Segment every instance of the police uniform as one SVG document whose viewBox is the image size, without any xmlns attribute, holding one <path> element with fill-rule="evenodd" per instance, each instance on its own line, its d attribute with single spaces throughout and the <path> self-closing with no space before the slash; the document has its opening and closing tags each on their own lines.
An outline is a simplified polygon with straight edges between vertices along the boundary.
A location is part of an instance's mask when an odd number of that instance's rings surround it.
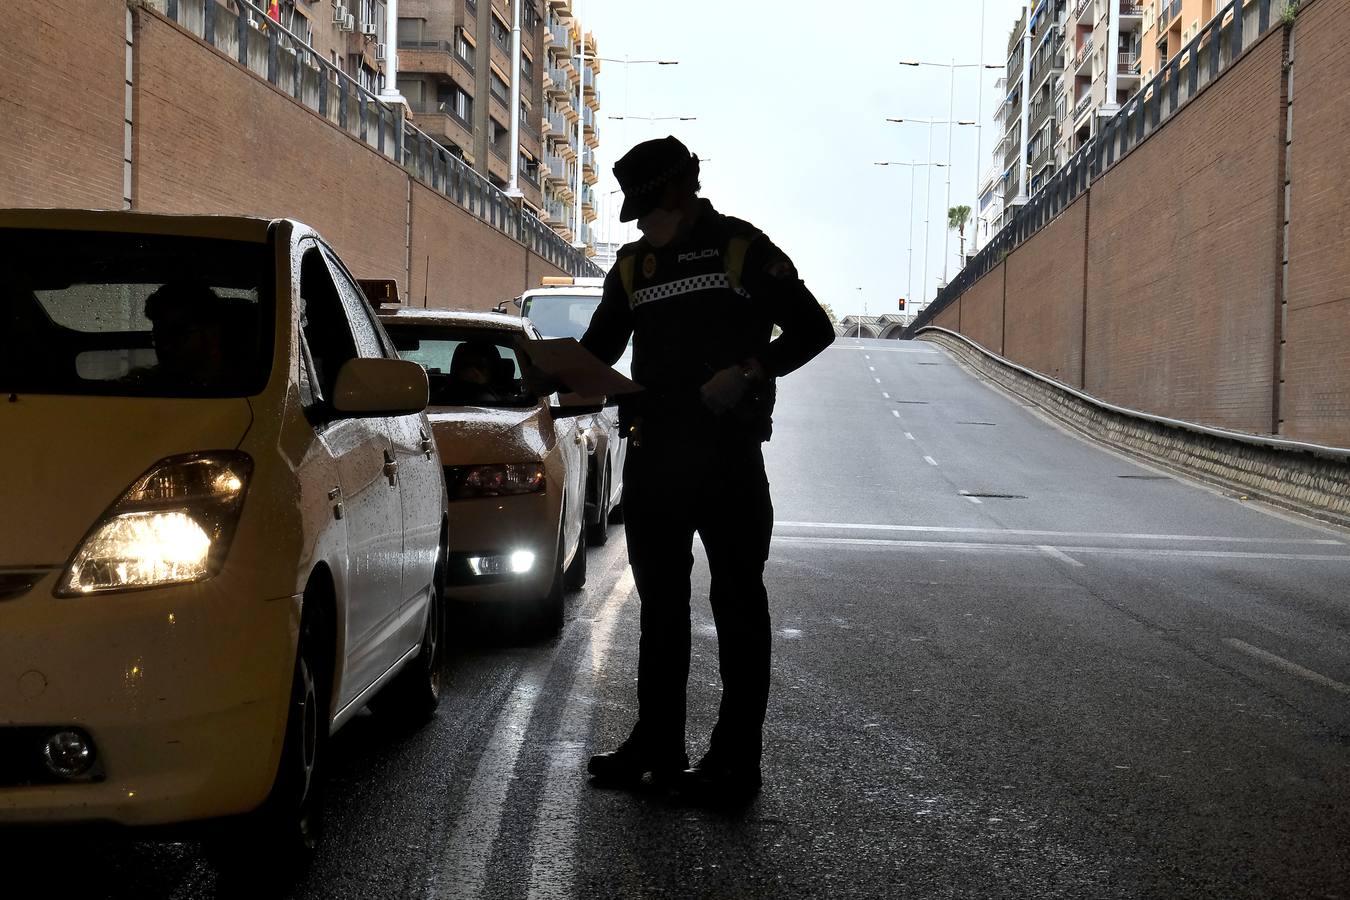
<svg viewBox="0 0 1350 900">
<path fill-rule="evenodd" d="M 624 472 L 625 527 L 630 561 L 641 602 L 638 723 L 625 747 L 646 759 L 638 768 L 655 772 L 663 765 L 684 768 L 686 692 L 690 653 L 690 580 L 694 533 L 704 544 L 711 575 L 710 601 L 717 629 L 723 694 L 708 757 L 757 777 L 769 683 L 771 630 L 763 574 L 774 519 L 761 447 L 771 434 L 775 379 L 803 365 L 833 340 L 833 326 L 784 253 L 750 223 L 718 213 L 707 200 L 700 200 L 696 219 L 681 239 L 659 249 L 643 239 L 622 248 L 605 282 L 601 301 L 581 344 L 612 364 L 633 338 L 632 377 L 645 391 L 620 405 L 630 442 Z M 743 372 L 748 389 L 738 405 L 720 414 L 709 410 L 699 390 L 717 372 L 753 361 Z"/>
</svg>

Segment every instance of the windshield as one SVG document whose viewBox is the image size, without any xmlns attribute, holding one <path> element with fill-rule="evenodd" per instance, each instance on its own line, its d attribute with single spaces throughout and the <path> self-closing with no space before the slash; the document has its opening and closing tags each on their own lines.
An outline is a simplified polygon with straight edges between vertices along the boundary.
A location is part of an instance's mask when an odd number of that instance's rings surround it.
<svg viewBox="0 0 1350 900">
<path fill-rule="evenodd" d="M 262 390 L 270 370 L 273 322 L 271 250 L 267 244 L 204 238 L 118 233 L 6 229 L 1 237 L 12 261 L 0 294 L 0 390 L 11 393 L 196 397 L 246 396 Z"/>
<path fill-rule="evenodd" d="M 430 406 L 526 407 L 538 403 L 538 398 L 524 383 L 515 347 L 518 338 L 512 334 L 488 329 L 447 329 L 440 326 L 408 325 L 386 322 L 385 327 L 400 357 L 423 365 L 427 369 Z"/>
<path fill-rule="evenodd" d="M 549 293 L 525 297 L 522 307 L 522 315 L 530 320 L 544 337 L 581 339 L 600 301 L 600 295 Z"/>
</svg>

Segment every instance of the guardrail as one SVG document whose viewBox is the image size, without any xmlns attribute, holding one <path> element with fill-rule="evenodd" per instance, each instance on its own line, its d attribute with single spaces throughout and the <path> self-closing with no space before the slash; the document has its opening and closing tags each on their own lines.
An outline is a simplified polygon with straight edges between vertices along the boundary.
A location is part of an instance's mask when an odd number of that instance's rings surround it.
<svg viewBox="0 0 1350 900">
<path fill-rule="evenodd" d="M 1286 8 L 1286 0 L 1250 0 L 1243 8 L 1235 5 L 1238 15 L 1217 15 L 1114 115 L 1103 123 L 1097 135 L 1089 139 L 1013 216 L 1011 221 L 928 303 L 905 332 L 906 338 L 927 325 L 951 303 L 1005 259 L 1010 252 L 1045 226 L 1087 190 L 1093 180 L 1114 166 L 1240 58 L 1249 36 L 1253 43 L 1271 28 L 1273 7 Z M 1251 18 L 1254 28 L 1246 28 L 1243 18 Z M 1075 109 L 1081 111 L 1082 99 Z"/>
<path fill-rule="evenodd" d="M 403 168 L 407 173 L 499 231 L 519 241 L 545 259 L 574 276 L 603 274 L 598 267 L 532 214 L 520 208 L 488 180 L 407 120 L 402 104 L 389 104 L 324 58 L 298 36 L 270 18 L 254 0 L 230 0 L 241 12 L 236 12 L 217 0 L 152 0 L 151 7 L 270 84 Z"/>
</svg>

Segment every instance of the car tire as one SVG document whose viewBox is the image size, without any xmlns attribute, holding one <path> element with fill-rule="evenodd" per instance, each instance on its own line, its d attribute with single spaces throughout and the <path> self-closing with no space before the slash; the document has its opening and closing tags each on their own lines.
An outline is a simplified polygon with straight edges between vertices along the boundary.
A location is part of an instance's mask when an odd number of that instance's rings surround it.
<svg viewBox="0 0 1350 900">
<path fill-rule="evenodd" d="M 446 546 L 443 539 L 433 577 L 426 619 L 418 655 L 407 663 L 403 670 L 373 699 L 371 704 L 376 714 L 392 716 L 411 724 L 421 724 L 429 720 L 437 709 L 444 686 L 445 674 L 444 656 L 445 652 L 447 606 L 444 595 Z"/>
<path fill-rule="evenodd" d="M 260 809 L 226 824 L 208 840 L 204 849 L 217 868 L 228 878 L 247 878 L 263 871 L 275 876 L 299 872 L 309 863 L 321 835 L 329 717 L 326 673 L 322 667 L 327 631 L 316 603 L 306 602 L 303 612 L 282 751 L 273 787 Z"/>
<path fill-rule="evenodd" d="M 611 488 L 609 469 L 607 465 L 603 472 L 598 486 L 596 504 L 598 508 L 598 514 L 595 522 L 589 523 L 586 528 L 587 543 L 594 546 L 602 546 L 608 541 L 608 527 L 610 518 L 609 495 Z"/>
</svg>

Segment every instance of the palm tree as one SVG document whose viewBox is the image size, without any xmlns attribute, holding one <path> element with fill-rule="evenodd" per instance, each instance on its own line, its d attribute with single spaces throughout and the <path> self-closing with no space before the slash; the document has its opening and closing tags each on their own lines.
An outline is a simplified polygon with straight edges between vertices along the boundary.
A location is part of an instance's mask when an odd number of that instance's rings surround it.
<svg viewBox="0 0 1350 900">
<path fill-rule="evenodd" d="M 972 209 L 967 205 L 961 205 L 948 209 L 948 230 L 958 230 L 960 237 L 960 247 L 962 266 L 965 262 L 964 243 L 964 230 L 970 219 Z"/>
</svg>

